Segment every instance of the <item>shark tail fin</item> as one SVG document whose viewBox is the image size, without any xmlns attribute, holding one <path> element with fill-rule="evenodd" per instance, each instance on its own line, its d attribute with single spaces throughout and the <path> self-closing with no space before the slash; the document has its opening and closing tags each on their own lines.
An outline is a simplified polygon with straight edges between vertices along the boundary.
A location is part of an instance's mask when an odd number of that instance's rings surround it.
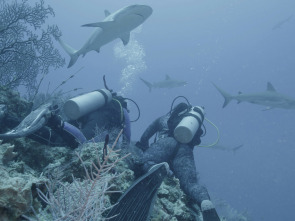
<svg viewBox="0 0 295 221">
<path fill-rule="evenodd" d="M 212 83 L 215 87 L 221 94 L 224 98 L 225 99 L 224 101 L 223 108 L 226 107 L 229 102 L 233 99 L 231 95 L 220 88 L 212 82 Z"/>
<path fill-rule="evenodd" d="M 78 51 L 72 48 L 72 47 L 65 43 L 59 38 L 57 39 L 60 44 L 70 57 L 71 58 L 69 63 L 68 68 L 69 68 L 74 65 L 77 60 L 79 56 L 80 55 L 76 52 Z"/>
<path fill-rule="evenodd" d="M 140 78 L 149 89 L 149 92 L 151 92 L 152 88 L 152 84 L 149 82 L 141 78 Z"/>
</svg>

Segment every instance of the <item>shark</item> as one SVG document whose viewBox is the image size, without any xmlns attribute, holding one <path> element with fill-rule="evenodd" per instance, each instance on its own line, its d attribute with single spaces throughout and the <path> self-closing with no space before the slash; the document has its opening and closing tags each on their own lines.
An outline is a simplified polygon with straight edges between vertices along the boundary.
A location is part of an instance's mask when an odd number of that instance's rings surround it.
<svg viewBox="0 0 295 221">
<path fill-rule="evenodd" d="M 282 26 L 283 25 L 288 22 L 290 21 L 293 16 L 294 15 L 290 15 L 289 17 L 283 20 L 278 22 L 278 23 L 273 26 L 272 30 L 275 30 L 281 28 Z"/>
<path fill-rule="evenodd" d="M 113 13 L 111 13 L 107 10 L 104 11 L 106 16 L 104 20 L 100 22 L 93 23 L 82 25 L 82 27 L 94 27 L 95 29 L 91 36 L 89 38 L 79 50 L 73 48 L 64 42 L 61 38 L 56 38 L 62 47 L 67 53 L 70 57 L 70 61 L 68 67 L 69 68 L 75 64 L 75 63 L 81 54 L 84 57 L 87 53 L 91 51 L 95 51 L 99 53 L 102 46 L 107 44 L 118 38 L 121 39 L 124 45 L 128 44 L 130 37 L 130 32 L 134 29 L 140 25 L 151 15 L 153 11 L 151 7 L 146 5 L 131 5 L 120 9 Z"/>
<path fill-rule="evenodd" d="M 232 152 L 234 153 L 242 147 L 243 147 L 243 144 L 238 145 L 236 146 L 232 146 L 222 145 L 218 143 L 216 144 L 211 147 L 209 147 L 209 149 L 214 149 L 214 150 L 216 149 L 224 151 Z M 203 147 L 208 148 L 207 146 L 209 146 L 209 144 L 203 144 L 197 147 Z"/>
<path fill-rule="evenodd" d="M 182 81 L 174 79 L 173 79 L 168 75 L 166 75 L 165 80 L 157 82 L 152 83 L 145 80 L 141 78 L 140 78 L 149 89 L 150 93 L 152 89 L 153 88 L 172 88 L 179 87 L 187 85 L 187 83 L 186 81 Z"/>
<path fill-rule="evenodd" d="M 244 94 L 240 92 L 236 95 L 231 95 L 225 91 L 223 90 L 213 83 L 215 87 L 225 99 L 224 101 L 223 108 L 226 107 L 231 100 L 237 100 L 238 103 L 245 102 L 247 102 L 259 105 L 265 106 L 267 108 L 264 110 L 268 110 L 276 108 L 289 109 L 295 109 L 295 99 L 292 98 L 283 94 L 277 92 L 273 85 L 269 82 L 267 82 L 267 87 L 266 91 L 258 92 L 259 93 Z"/>
</svg>

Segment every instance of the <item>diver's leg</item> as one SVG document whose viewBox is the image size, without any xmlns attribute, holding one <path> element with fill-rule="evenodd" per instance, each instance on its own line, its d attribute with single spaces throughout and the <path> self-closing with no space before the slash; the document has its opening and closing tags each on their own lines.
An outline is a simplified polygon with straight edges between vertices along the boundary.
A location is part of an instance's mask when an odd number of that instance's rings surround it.
<svg viewBox="0 0 295 221">
<path fill-rule="evenodd" d="M 164 162 L 168 162 L 171 161 L 177 150 L 178 143 L 177 142 L 174 138 L 170 137 L 166 137 L 166 138 L 159 139 L 156 143 L 152 144 L 147 150 L 143 152 L 142 160 L 143 166 L 143 172 L 146 172 L 152 165 Z"/>
<path fill-rule="evenodd" d="M 195 165 L 193 154 L 193 148 L 183 144 L 180 144 L 177 152 L 172 163 L 172 170 L 177 178 L 179 179 L 182 190 L 199 205 L 202 211 L 204 221 L 218 221 L 220 220 L 214 207 L 211 201 L 210 202 L 210 197 L 207 190 L 204 186 L 198 184 L 198 176 Z"/>
<path fill-rule="evenodd" d="M 173 160 L 172 165 L 172 170 L 177 178 L 179 179 L 182 190 L 189 196 L 200 206 L 202 201 L 205 200 L 209 200 L 210 198 L 207 190 L 205 187 L 198 184 L 198 173 L 197 173 L 193 155 L 193 148 L 183 144 L 180 144 L 177 152 Z"/>
</svg>

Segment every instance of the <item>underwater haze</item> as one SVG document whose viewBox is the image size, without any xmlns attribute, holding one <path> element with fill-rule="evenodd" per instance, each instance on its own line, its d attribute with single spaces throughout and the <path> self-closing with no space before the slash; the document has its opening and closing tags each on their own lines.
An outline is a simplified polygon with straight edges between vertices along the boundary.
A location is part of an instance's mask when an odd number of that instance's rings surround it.
<svg viewBox="0 0 295 221">
<path fill-rule="evenodd" d="M 140 119 L 132 124 L 132 140 L 137 141 L 145 129 L 153 120 L 169 111 L 173 99 L 180 95 L 184 96 L 194 105 L 205 106 L 206 117 L 218 127 L 220 134 L 220 145 L 230 148 L 239 145 L 244 145 L 235 152 L 203 147 L 195 147 L 196 167 L 200 174 L 200 182 L 206 186 L 212 199 L 229 205 L 238 212 L 245 214 L 250 220 L 263 221 L 294 220 L 295 190 L 295 135 L 295 109 L 276 108 L 268 110 L 263 106 L 250 103 L 232 101 L 222 109 L 224 99 L 212 84 L 214 83 L 230 94 L 264 92 L 269 81 L 278 92 L 295 99 L 295 0 L 262 0 L 258 1 L 250 0 L 203 1 L 199 0 L 152 0 L 148 1 L 114 0 L 52 0 L 46 2 L 55 10 L 55 17 L 49 21 L 57 25 L 62 32 L 62 40 L 76 49 L 80 49 L 95 29 L 81 25 L 103 21 L 105 9 L 114 12 L 122 7 L 134 4 L 144 4 L 153 7 L 153 13 L 141 26 L 131 32 L 130 42 L 126 46 L 118 39 L 102 47 L 99 54 L 94 51 L 80 57 L 71 68 L 67 68 L 70 58 L 56 41 L 56 46 L 66 60 L 67 66 L 51 72 L 47 80 L 53 88 L 83 67 L 69 82 L 63 86 L 63 90 L 70 90 L 74 88 L 83 88 L 79 93 L 104 88 L 103 75 L 105 75 L 108 87 L 136 101 L 141 111 Z M 167 75 L 174 79 L 189 82 L 186 86 L 171 88 L 152 88 L 152 92 L 139 78 L 152 82 L 163 81 Z M 202 139 L 202 143 L 211 144 L 217 139 L 217 130 L 205 120 L 207 134 Z M 136 107 L 130 102 L 131 120 L 137 117 Z M 43 91 L 48 90 L 44 83 Z"/>
</svg>

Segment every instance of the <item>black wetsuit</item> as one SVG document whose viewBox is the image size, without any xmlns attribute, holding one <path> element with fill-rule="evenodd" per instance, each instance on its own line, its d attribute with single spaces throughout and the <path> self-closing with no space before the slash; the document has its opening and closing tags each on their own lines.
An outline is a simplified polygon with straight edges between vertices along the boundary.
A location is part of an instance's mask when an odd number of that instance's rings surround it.
<svg viewBox="0 0 295 221">
<path fill-rule="evenodd" d="M 169 113 L 157 119 L 146 129 L 141 138 L 139 143 L 142 150 L 144 150 L 142 162 L 143 162 L 143 170 L 146 172 L 151 165 L 163 162 L 167 162 L 175 176 L 179 179 L 182 190 L 200 206 L 201 202 L 204 200 L 209 200 L 210 198 L 206 188 L 198 184 L 198 176 L 195 165 L 193 154 L 193 147 L 186 144 L 182 144 L 178 142 L 171 136 L 169 136 L 167 122 L 169 118 Z M 158 131 L 158 140 L 154 143 L 149 146 L 149 139 Z M 199 129 L 195 135 L 200 137 L 202 133 L 202 129 Z M 196 146 L 200 143 L 200 138 L 195 140 L 197 140 Z"/>
</svg>

